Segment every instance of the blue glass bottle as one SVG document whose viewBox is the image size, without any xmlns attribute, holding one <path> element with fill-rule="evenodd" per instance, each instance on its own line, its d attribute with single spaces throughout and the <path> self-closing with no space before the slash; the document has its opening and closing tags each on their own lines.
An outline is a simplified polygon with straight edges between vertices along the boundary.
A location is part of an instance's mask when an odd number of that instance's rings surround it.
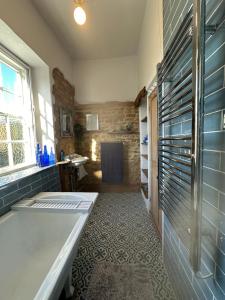
<svg viewBox="0 0 225 300">
<path fill-rule="evenodd" d="M 49 165 L 54 165 L 56 161 L 55 160 L 55 154 L 53 152 L 52 146 L 51 149 L 49 157 Z"/>
<path fill-rule="evenodd" d="M 47 149 L 47 147 L 45 144 L 44 146 L 43 161 L 43 166 L 49 166 L 49 157 Z"/>
<path fill-rule="evenodd" d="M 43 155 L 42 151 L 40 148 L 39 155 L 39 167 L 43 167 L 44 166 Z"/>
<path fill-rule="evenodd" d="M 36 165 L 39 166 L 40 164 L 40 153 L 41 147 L 40 149 L 40 144 L 38 143 L 36 147 Z"/>
</svg>

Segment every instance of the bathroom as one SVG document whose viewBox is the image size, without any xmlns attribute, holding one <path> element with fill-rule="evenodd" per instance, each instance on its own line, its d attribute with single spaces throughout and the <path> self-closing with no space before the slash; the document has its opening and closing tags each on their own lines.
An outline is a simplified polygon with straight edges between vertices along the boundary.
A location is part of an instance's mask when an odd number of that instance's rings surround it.
<svg viewBox="0 0 225 300">
<path fill-rule="evenodd" d="M 225 299 L 225 73 L 225 0 L 63 0 L 0 0 L 0 291 L 0 300 L 125 299 L 209 299 L 216 300 Z"/>
</svg>

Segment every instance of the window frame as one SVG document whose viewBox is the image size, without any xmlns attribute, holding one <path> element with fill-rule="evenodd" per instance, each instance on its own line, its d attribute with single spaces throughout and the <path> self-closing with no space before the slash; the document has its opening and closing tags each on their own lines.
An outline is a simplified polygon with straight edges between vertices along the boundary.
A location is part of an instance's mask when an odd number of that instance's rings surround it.
<svg viewBox="0 0 225 300">
<path fill-rule="evenodd" d="M 23 80 L 22 85 L 22 91 L 23 89 L 22 96 L 24 101 L 28 101 L 30 105 L 31 119 L 31 126 L 27 127 L 31 132 L 29 139 L 17 140 L 8 140 L 10 128 L 9 123 L 9 117 L 7 114 L 7 121 L 6 125 L 7 133 L 7 140 L 1 141 L 0 140 L 0 144 L 7 144 L 11 146 L 8 149 L 8 153 L 9 165 L 5 167 L 0 168 L 0 177 L 9 174 L 31 167 L 35 166 L 35 155 L 36 135 L 35 112 L 32 89 L 31 72 L 31 67 L 25 63 L 13 53 L 0 44 L 0 61 L 7 65 L 11 68 L 20 73 L 21 79 Z M 12 146 L 15 143 L 24 143 L 28 143 L 31 150 L 31 159 L 27 162 L 16 165 L 13 163 Z M 10 92 L 2 87 L 0 87 L 1 92 L 3 91 Z M 26 90 L 24 90 L 25 84 L 26 86 Z"/>
</svg>

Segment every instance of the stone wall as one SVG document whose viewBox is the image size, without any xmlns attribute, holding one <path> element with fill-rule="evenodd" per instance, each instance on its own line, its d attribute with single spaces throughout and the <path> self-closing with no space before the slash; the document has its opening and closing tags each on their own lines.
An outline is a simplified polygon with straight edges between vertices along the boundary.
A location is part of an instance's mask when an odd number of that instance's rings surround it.
<svg viewBox="0 0 225 300">
<path fill-rule="evenodd" d="M 80 154 L 91 158 L 85 167 L 89 175 L 88 184 L 100 184 L 102 176 L 101 172 L 100 149 L 100 142 L 123 142 L 124 146 L 124 184 L 129 185 L 135 185 L 138 187 L 140 183 L 140 168 L 139 131 L 139 125 L 138 108 L 134 108 L 134 103 L 128 102 L 112 102 L 105 104 L 79 105 L 75 106 L 75 122 L 80 124 L 86 127 L 86 113 L 97 113 L 99 121 L 99 131 L 85 131 L 80 146 L 75 147 L 80 150 Z M 132 128 L 131 132 L 126 132 L 126 127 L 128 124 L 132 124 Z"/>
<path fill-rule="evenodd" d="M 65 108 L 63 109 L 71 110 L 72 113 L 74 113 L 75 93 L 75 88 L 65 79 L 63 73 L 62 75 L 61 71 L 56 68 L 53 71 L 53 76 L 54 82 L 53 89 L 53 93 L 55 100 L 55 102 L 53 106 L 54 116 L 54 127 L 55 135 L 56 151 L 57 157 L 59 160 L 59 155 L 61 150 L 63 149 L 65 153 L 66 154 L 70 154 L 75 152 L 74 137 L 61 137 L 60 122 L 60 108 Z"/>
</svg>

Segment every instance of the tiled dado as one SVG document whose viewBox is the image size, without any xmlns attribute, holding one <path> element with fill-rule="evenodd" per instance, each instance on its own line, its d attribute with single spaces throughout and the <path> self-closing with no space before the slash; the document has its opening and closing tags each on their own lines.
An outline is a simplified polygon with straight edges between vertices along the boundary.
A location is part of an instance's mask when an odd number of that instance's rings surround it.
<svg viewBox="0 0 225 300">
<path fill-rule="evenodd" d="M 8 211 L 9 211 L 11 206 L 18 201 L 24 198 L 32 197 L 41 192 L 54 191 L 60 191 L 60 184 L 58 168 L 56 166 L 52 166 L 44 169 L 41 169 L 36 167 L 21 171 L 8 176 L 0 177 L 0 216 Z"/>
</svg>

